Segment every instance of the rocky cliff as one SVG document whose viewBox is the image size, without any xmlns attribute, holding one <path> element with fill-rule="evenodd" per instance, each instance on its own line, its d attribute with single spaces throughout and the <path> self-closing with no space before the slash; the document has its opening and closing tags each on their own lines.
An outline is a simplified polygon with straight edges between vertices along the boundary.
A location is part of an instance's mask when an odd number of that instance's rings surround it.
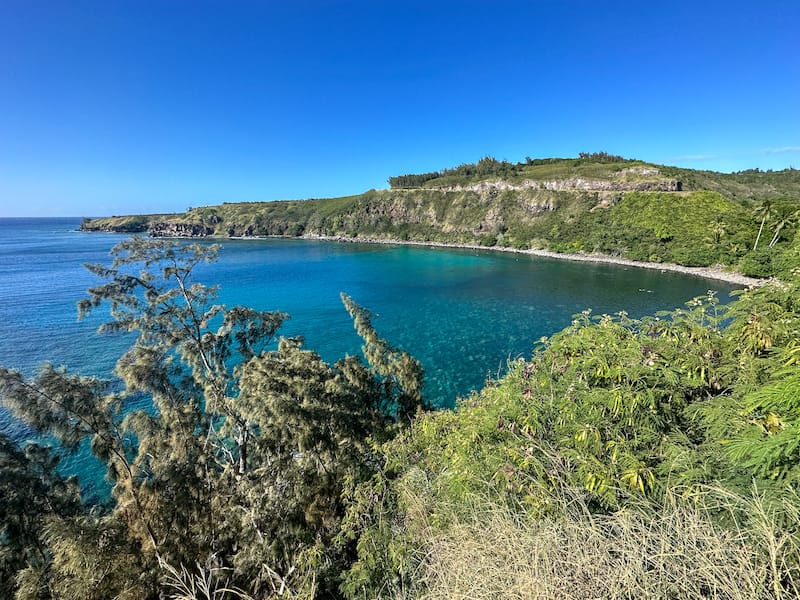
<svg viewBox="0 0 800 600">
<path fill-rule="evenodd" d="M 148 230 L 150 237 L 172 237 L 176 238 L 183 237 L 205 237 L 214 234 L 213 228 L 198 223 L 184 222 L 170 222 L 159 221 L 150 223 Z"/>
<path fill-rule="evenodd" d="M 406 187 L 370 191 L 355 196 L 317 200 L 232 203 L 195 208 L 181 214 L 116 217 L 88 220 L 81 227 L 88 231 L 147 232 L 153 237 L 229 237 L 272 236 L 414 241 L 546 249 L 562 252 L 598 252 L 642 260 L 693 265 L 738 264 L 752 248 L 758 228 L 751 208 L 762 199 L 792 204 L 800 195 L 800 172 L 791 169 L 775 173 L 750 172 L 724 174 L 656 166 L 627 160 L 594 162 L 582 159 L 549 159 L 532 165 L 491 163 L 506 172 L 477 178 L 469 165 L 441 174 L 401 177 Z M 780 238 L 788 240 L 795 228 L 784 227 Z M 407 187 L 420 180 L 418 187 Z"/>
</svg>

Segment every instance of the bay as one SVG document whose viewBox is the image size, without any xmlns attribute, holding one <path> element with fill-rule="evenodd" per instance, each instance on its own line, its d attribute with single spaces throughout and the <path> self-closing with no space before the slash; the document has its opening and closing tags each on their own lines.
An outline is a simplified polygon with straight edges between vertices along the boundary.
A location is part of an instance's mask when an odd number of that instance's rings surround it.
<svg viewBox="0 0 800 600">
<path fill-rule="evenodd" d="M 426 372 L 425 396 L 437 407 L 451 407 L 460 398 L 502 373 L 509 359 L 530 355 L 537 340 L 568 326 L 573 315 L 589 307 L 596 314 L 624 311 L 635 317 L 681 306 L 690 298 L 715 290 L 725 302 L 735 285 L 680 274 L 594 263 L 582 263 L 490 251 L 284 239 L 220 241 L 219 261 L 197 268 L 197 280 L 219 286 L 219 300 L 228 305 L 247 305 L 260 310 L 281 310 L 292 315 L 280 334 L 304 337 L 306 347 L 317 351 L 328 362 L 360 351 L 360 341 L 341 302 L 340 293 L 344 291 L 375 314 L 374 324 L 380 335 L 420 359 Z M 68 367 L 71 372 L 110 377 L 117 358 L 131 342 L 131 338 L 97 335 L 95 329 L 108 315 L 102 308 L 85 321 L 77 321 L 76 303 L 98 279 L 83 268 L 83 263 L 109 263 L 108 251 L 126 236 L 78 232 L 79 218 L 0 219 L 0 364 L 32 376 L 44 360 Z M 20 441 L 32 434 L 5 412 L 0 412 L 0 431 Z M 79 472 L 97 469 L 85 455 L 66 460 L 63 469 Z"/>
</svg>

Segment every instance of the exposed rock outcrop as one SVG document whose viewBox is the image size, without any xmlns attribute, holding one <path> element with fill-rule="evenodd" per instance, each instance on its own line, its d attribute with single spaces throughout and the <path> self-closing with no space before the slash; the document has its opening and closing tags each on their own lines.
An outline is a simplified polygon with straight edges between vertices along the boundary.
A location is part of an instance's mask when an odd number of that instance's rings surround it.
<svg viewBox="0 0 800 600">
<path fill-rule="evenodd" d="M 630 181 L 620 180 L 614 181 L 576 177 L 556 180 L 545 180 L 541 181 L 525 180 L 518 184 L 514 184 L 503 181 L 487 181 L 465 186 L 458 185 L 439 188 L 444 191 L 461 192 L 467 191 L 480 192 L 487 192 L 491 190 L 514 191 L 535 189 L 554 191 L 643 191 L 674 192 L 681 191 L 681 182 L 674 180 L 661 179 L 646 181 Z"/>
<path fill-rule="evenodd" d="M 163 222 L 151 223 L 149 230 L 150 237 L 166 237 L 183 238 L 204 237 L 213 234 L 213 229 L 197 223 Z"/>
</svg>

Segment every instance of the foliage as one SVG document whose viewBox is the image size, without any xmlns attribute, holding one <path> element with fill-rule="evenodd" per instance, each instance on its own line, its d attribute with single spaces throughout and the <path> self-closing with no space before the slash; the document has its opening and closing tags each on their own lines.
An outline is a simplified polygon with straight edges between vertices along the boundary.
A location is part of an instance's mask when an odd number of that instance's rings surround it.
<svg viewBox="0 0 800 600">
<path fill-rule="evenodd" d="M 103 332 L 135 332 L 136 341 L 115 367 L 122 388 L 47 366 L 30 382 L 14 371 L 0 370 L 0 395 L 4 404 L 41 434 L 58 440 L 66 451 L 75 451 L 83 439 L 90 439 L 92 452 L 107 466 L 114 502 L 106 514 L 68 501 L 69 486 L 51 474 L 55 463 L 37 446 L 29 447 L 27 460 L 17 449 L 3 447 L 11 466 L 3 470 L 3 487 L 25 484 L 47 504 L 24 516 L 19 504 L 9 503 L 3 542 L 4 572 L 19 572 L 18 597 L 85 598 L 155 598 L 163 581 L 176 590 L 176 575 L 199 563 L 206 573 L 227 572 L 231 589 L 240 587 L 259 597 L 269 594 L 277 573 L 286 573 L 321 594 L 333 591 L 350 547 L 331 543 L 344 510 L 341 498 L 343 482 L 367 480 L 377 467 L 367 441 L 370 437 L 386 440 L 422 405 L 420 394 L 422 373 L 417 362 L 377 337 L 366 312 L 347 297 L 345 301 L 366 344 L 368 364 L 350 356 L 330 366 L 295 339 L 273 340 L 286 315 L 214 304 L 214 289 L 192 281 L 196 265 L 215 258 L 216 247 L 137 239 L 126 240 L 114 248 L 112 266 L 90 265 L 89 269 L 105 281 L 78 304 L 82 315 L 108 302 L 113 319 L 100 327 Z M 125 399 L 134 394 L 152 397 L 152 410 L 124 411 Z"/>
<path fill-rule="evenodd" d="M 625 201 L 614 206 L 608 214 L 608 221 L 617 230 L 632 230 L 641 232 L 636 240 L 632 240 L 626 256 L 647 261 L 653 253 L 658 255 L 661 260 L 685 265 L 734 264 L 738 257 L 736 248 L 746 248 L 752 236 L 752 229 L 749 216 L 743 208 L 718 194 L 709 192 L 698 192 L 687 195 L 678 195 L 666 193 L 648 194 L 634 192 L 626 195 Z"/>
<path fill-rule="evenodd" d="M 414 175 L 410 174 L 392 177 L 387 180 L 391 188 L 403 188 L 420 187 L 427 182 L 442 178 L 457 177 L 471 179 L 511 175 L 519 172 L 521 164 L 512 164 L 505 160 L 499 161 L 493 157 L 486 156 L 474 163 L 460 165 L 454 168 L 444 169 L 440 171 Z"/>
<path fill-rule="evenodd" d="M 665 175 L 676 178 L 682 182 L 684 190 L 691 191 L 707 190 L 717 192 L 731 199 L 745 204 L 750 203 L 759 203 L 764 200 L 784 198 L 792 198 L 797 199 L 800 194 L 800 170 L 791 167 L 780 171 L 763 171 L 754 169 L 732 173 L 723 173 L 664 166 L 660 168 Z"/>
<path fill-rule="evenodd" d="M 531 175 L 536 171 L 525 167 L 540 167 L 546 165 L 561 165 L 565 163 L 571 166 L 576 167 L 588 164 L 616 164 L 628 162 L 638 162 L 605 152 L 597 152 L 591 153 L 581 152 L 577 159 L 534 159 L 527 157 L 524 163 L 511 163 L 504 160 L 500 161 L 490 156 L 483 157 L 475 163 L 464 164 L 454 167 L 426 173 L 395 176 L 388 179 L 391 189 L 421 187 L 429 182 L 440 186 L 445 179 L 449 184 L 456 180 L 462 183 L 495 177 L 512 178 L 522 175 Z"/>
<path fill-rule="evenodd" d="M 79 498 L 76 481 L 63 479 L 56 471 L 58 460 L 48 449 L 38 444 L 30 444 L 23 450 L 19 448 L 5 435 L 0 434 L 0 597 L 12 598 L 16 575 L 29 565 L 38 567 L 48 559 L 41 533 L 49 519 L 74 515 L 79 511 Z"/>
<path fill-rule="evenodd" d="M 182 598 L 465 597 L 478 592 L 500 597 L 535 589 L 543 598 L 572 593 L 602 597 L 796 597 L 800 583 L 800 434 L 800 234 L 712 192 L 683 194 L 631 192 L 629 206 L 619 204 L 601 213 L 585 210 L 596 198 L 558 196 L 568 220 L 543 219 L 561 245 L 614 242 L 586 224 L 615 222 L 630 234 L 622 240 L 640 252 L 654 235 L 666 257 L 703 248 L 713 256 L 725 235 L 738 236 L 752 249 L 761 222 L 772 238 L 745 257 L 768 251 L 783 277 L 747 291 L 725 306 L 712 293 L 689 301 L 683 308 L 638 319 L 617 315 L 576 314 L 568 328 L 539 342 L 530 359 L 510 362 L 507 373 L 460 403 L 456 411 L 425 412 L 420 363 L 377 336 L 370 313 L 344 294 L 341 299 L 363 341 L 364 360 L 349 355 L 330 365 L 296 338 L 277 337 L 285 314 L 215 304 L 215 290 L 192 280 L 196 265 L 215 258 L 214 246 L 132 239 L 114 248 L 112 265 L 88 267 L 103 280 L 79 305 L 82 314 L 109 304 L 112 317 L 102 331 L 135 333 L 136 340 L 117 364 L 115 384 L 45 365 L 33 380 L 0 368 L 0 399 L 40 435 L 70 452 L 87 443 L 106 467 L 114 495 L 108 507 L 80 504 L 76 482 L 58 476 L 56 455 L 39 443 L 20 448 L 0 437 L 0 565 L 4 595 L 22 598 Z M 510 222 L 485 228 L 505 243 L 522 240 Z M 152 398 L 151 410 L 124 410 L 132 395 Z M 444 218 L 451 207 L 429 189 L 431 206 Z M 689 216 L 712 211 L 722 220 L 697 224 Z M 512 207 L 514 196 L 499 192 L 493 201 Z M 374 192 L 365 208 L 373 211 L 382 194 Z"/>
<path fill-rule="evenodd" d="M 626 161 L 622 156 L 610 154 L 604 151 L 591 153 L 583 152 L 579 152 L 579 159 L 590 162 L 609 163 L 614 163 Z"/>
<path fill-rule="evenodd" d="M 425 182 L 437 179 L 441 176 L 441 172 L 437 171 L 419 174 L 408 174 L 397 176 L 389 177 L 388 182 L 391 188 L 408 188 L 421 187 Z"/>
<path fill-rule="evenodd" d="M 511 363 L 507 374 L 462 402 L 455 412 L 426 414 L 382 449 L 387 460 L 384 471 L 352 493 L 354 505 L 347 523 L 362 542 L 346 588 L 352 597 L 374 596 L 418 582 L 413 574 L 423 572 L 437 580 L 439 569 L 461 569 L 452 562 L 425 567 L 439 539 L 454 548 L 468 546 L 460 528 L 486 510 L 510 511 L 511 519 L 537 523 L 568 518 L 573 502 L 564 499 L 579 494 L 582 510 L 594 523 L 625 510 L 641 511 L 643 506 L 669 508 L 678 489 L 683 500 L 697 499 L 706 485 L 718 486 L 722 494 L 757 502 L 733 516 L 719 507 L 703 506 L 703 519 L 721 528 L 717 542 L 724 544 L 725 528 L 756 533 L 768 525 L 777 545 L 760 548 L 756 561 L 760 570 L 783 561 L 789 570 L 756 580 L 757 594 L 776 598 L 794 593 L 798 574 L 790 568 L 798 558 L 797 495 L 800 490 L 800 452 L 797 362 L 800 358 L 800 308 L 797 277 L 746 292 L 729 306 L 720 306 L 713 295 L 693 300 L 683 309 L 634 321 L 624 314 L 594 318 L 588 311 L 576 316 L 571 326 L 541 343 L 531 360 Z M 472 528 L 472 540 L 483 538 Z M 742 539 L 740 549 L 754 542 Z M 657 544 L 671 544 L 662 536 Z M 586 562 L 607 560 L 598 556 Z"/>
</svg>

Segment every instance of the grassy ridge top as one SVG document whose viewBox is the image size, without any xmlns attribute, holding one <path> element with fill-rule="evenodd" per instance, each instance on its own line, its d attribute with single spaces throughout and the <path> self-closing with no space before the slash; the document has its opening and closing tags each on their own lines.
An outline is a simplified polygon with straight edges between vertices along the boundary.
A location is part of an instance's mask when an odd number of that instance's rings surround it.
<svg viewBox="0 0 800 600">
<path fill-rule="evenodd" d="M 711 190 L 733 198 L 746 199 L 773 198 L 784 196 L 800 196 L 800 170 L 764 171 L 757 169 L 728 173 L 689 169 L 655 164 L 600 152 L 591 154 L 583 153 L 577 158 L 562 158 L 528 159 L 520 163 L 511 163 L 486 157 L 476 163 L 424 174 L 409 174 L 388 178 L 392 189 L 420 187 L 437 188 L 459 185 L 467 185 L 488 180 L 502 180 L 510 182 L 560 180 L 575 178 L 587 178 L 603 180 L 645 181 L 676 180 L 682 182 L 682 189 L 688 191 Z"/>
<path fill-rule="evenodd" d="M 513 163 L 497 160 L 491 157 L 485 157 L 472 164 L 465 164 L 435 172 L 420 174 L 409 174 L 389 178 L 388 182 L 393 189 L 418 187 L 437 188 L 469 185 L 484 181 L 504 181 L 512 184 L 579 179 L 618 181 L 633 183 L 640 181 L 668 181 L 672 176 L 660 172 L 659 168 L 643 161 L 602 153 L 582 154 L 577 158 L 555 158 L 535 159 L 527 158 L 525 162 Z"/>
<path fill-rule="evenodd" d="M 531 159 L 514 164 L 488 157 L 472 164 L 430 173 L 402 175 L 388 179 L 392 188 L 338 198 L 246 203 L 232 203 L 194 208 L 180 214 L 126 216 L 87 220 L 82 227 L 87 230 L 142 232 L 168 237 L 243 236 L 333 237 L 470 244 L 526 249 L 538 248 L 564 252 L 596 252 L 633 259 L 696 266 L 722 264 L 750 275 L 768 276 L 789 269 L 800 215 L 800 171 L 763 172 L 756 170 L 728 174 L 667 167 L 600 153 L 584 154 L 574 159 Z"/>
</svg>

